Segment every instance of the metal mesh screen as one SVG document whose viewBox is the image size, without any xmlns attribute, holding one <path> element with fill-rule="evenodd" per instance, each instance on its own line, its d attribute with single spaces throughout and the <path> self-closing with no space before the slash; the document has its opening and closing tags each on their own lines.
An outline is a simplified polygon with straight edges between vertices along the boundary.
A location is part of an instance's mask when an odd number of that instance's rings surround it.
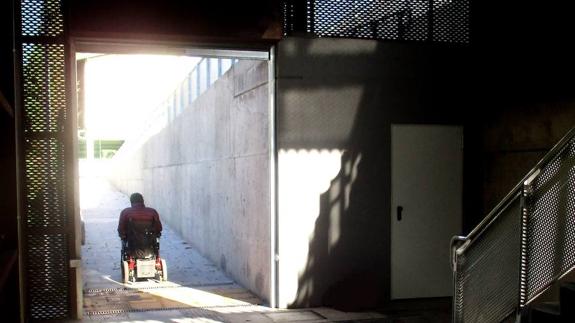
<svg viewBox="0 0 575 323">
<path fill-rule="evenodd" d="M 24 103 L 26 107 L 25 112 L 25 132 L 59 132 L 63 131 L 66 118 L 65 73 L 64 68 L 64 45 L 58 44 L 41 44 L 23 43 Z"/>
<path fill-rule="evenodd" d="M 27 267 L 28 291 L 28 300 L 30 303 L 30 317 L 37 320 L 43 320 L 68 317 L 68 266 L 64 266 L 68 259 L 67 250 L 68 242 L 65 234 L 43 234 L 41 235 L 28 235 L 28 242 L 29 246 L 27 252 L 28 263 Z"/>
<path fill-rule="evenodd" d="M 314 8 L 314 33 L 320 36 L 364 38 L 375 39 L 403 39 L 424 40 L 428 38 L 429 12 L 429 0 L 423 0 L 408 1 L 398 0 L 385 1 L 375 0 L 350 1 L 330 0 L 316 0 Z"/>
<path fill-rule="evenodd" d="M 464 254 L 457 257 L 457 274 L 455 280 L 456 286 L 454 308 L 456 322 L 500 322 L 515 311 L 518 305 L 519 288 L 520 250 L 520 217 L 521 213 L 520 200 L 520 194 L 517 194 L 507 207 L 502 211 L 500 216 L 466 249 Z"/>
<path fill-rule="evenodd" d="M 559 276 L 575 265 L 575 244 L 566 242 L 575 242 L 575 143 L 572 138 L 570 143 L 564 147 L 560 153 L 541 169 L 541 172 L 532 185 L 532 193 L 527 197 L 526 242 L 526 292 L 527 301 L 532 299 Z"/>
<path fill-rule="evenodd" d="M 21 4 L 22 36 L 57 36 L 63 34 L 64 30 L 64 20 L 62 6 L 62 0 L 22 0 Z"/>
<path fill-rule="evenodd" d="M 68 203 L 71 199 L 67 197 L 68 189 L 66 180 L 72 172 L 66 166 L 67 150 L 65 144 L 70 121 L 67 117 L 66 80 L 66 41 L 64 37 L 65 30 L 62 0 L 22 0 L 18 2 L 20 13 L 19 20 L 21 27 L 17 40 L 21 50 L 19 54 L 20 63 L 21 95 L 19 99 L 21 107 L 17 114 L 19 147 L 18 158 L 21 171 L 20 210 L 22 220 L 20 224 L 23 240 L 23 266 L 27 315 L 27 320 L 50 320 L 69 318 L 71 310 L 70 290 L 69 243 L 73 232 L 68 212 Z"/>
<path fill-rule="evenodd" d="M 303 32 L 312 33 L 320 37 L 336 37 L 399 40 L 432 41 L 458 43 L 469 43 L 470 0 L 305 0 L 286 0 L 284 4 L 284 34 L 289 34 L 295 32 Z"/>
<path fill-rule="evenodd" d="M 64 154 L 64 150 L 61 141 L 56 139 L 53 138 L 49 139 L 27 139 L 26 142 L 25 172 L 26 176 L 25 185 L 26 189 L 25 196 L 27 202 L 26 207 L 27 216 L 26 223 L 29 228 L 65 227 L 67 222 L 67 216 L 65 208 L 65 184 L 64 180 L 65 174 L 65 169 L 63 164 Z"/>
<path fill-rule="evenodd" d="M 468 43 L 470 38 L 469 34 L 470 16 L 470 0 L 433 0 L 433 41 L 444 42 Z"/>
</svg>

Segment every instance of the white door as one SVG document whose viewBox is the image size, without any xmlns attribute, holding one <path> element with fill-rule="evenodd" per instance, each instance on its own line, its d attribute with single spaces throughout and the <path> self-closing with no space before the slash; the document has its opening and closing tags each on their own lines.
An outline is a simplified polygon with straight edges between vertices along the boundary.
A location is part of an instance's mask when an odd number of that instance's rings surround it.
<svg viewBox="0 0 575 323">
<path fill-rule="evenodd" d="M 462 195 L 462 128 L 457 126 L 421 125 L 391 125 L 391 168 L 392 172 L 391 195 L 391 299 L 398 299 L 452 296 L 452 276 L 449 263 L 449 245 L 451 237 L 461 232 Z"/>
</svg>

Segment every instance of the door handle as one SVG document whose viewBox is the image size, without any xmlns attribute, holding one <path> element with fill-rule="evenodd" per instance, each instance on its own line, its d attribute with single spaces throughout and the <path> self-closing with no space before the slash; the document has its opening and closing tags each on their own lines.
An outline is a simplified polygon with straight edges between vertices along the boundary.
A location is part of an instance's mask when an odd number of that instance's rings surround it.
<svg viewBox="0 0 575 323">
<path fill-rule="evenodd" d="M 397 206 L 397 221 L 401 221 L 402 219 L 402 215 L 403 207 L 401 206 Z"/>
</svg>

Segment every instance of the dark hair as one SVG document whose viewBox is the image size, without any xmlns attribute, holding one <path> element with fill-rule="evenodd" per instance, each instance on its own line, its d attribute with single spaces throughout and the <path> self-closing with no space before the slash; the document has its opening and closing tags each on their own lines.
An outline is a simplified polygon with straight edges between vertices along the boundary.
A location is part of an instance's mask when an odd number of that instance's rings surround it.
<svg viewBox="0 0 575 323">
<path fill-rule="evenodd" d="M 133 203 L 143 203 L 144 201 L 143 196 L 139 193 L 134 193 L 130 195 L 130 202 Z"/>
</svg>

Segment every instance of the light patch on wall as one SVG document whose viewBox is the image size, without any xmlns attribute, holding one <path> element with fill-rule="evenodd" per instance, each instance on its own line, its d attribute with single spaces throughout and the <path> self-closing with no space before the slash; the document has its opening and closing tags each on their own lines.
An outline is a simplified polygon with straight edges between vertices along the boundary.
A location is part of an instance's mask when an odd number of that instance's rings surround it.
<svg viewBox="0 0 575 323">
<path fill-rule="evenodd" d="M 278 177 L 279 183 L 278 192 L 279 200 L 280 270 L 282 274 L 280 278 L 280 307 L 286 307 L 296 296 L 299 283 L 298 281 L 301 271 L 305 268 L 308 261 L 309 240 L 313 239 L 320 210 L 320 201 L 323 193 L 329 193 L 333 178 L 337 177 L 342 168 L 342 162 L 343 150 L 311 150 L 280 150 L 278 156 Z M 336 243 L 340 234 L 336 234 L 330 238 L 330 243 Z M 339 225 L 339 219 L 330 219 L 335 225 Z"/>
<path fill-rule="evenodd" d="M 361 39 L 345 40 L 348 42 L 353 43 L 353 46 L 341 46 L 342 43 L 340 39 L 336 39 L 322 38 L 324 39 L 315 40 L 305 44 L 308 45 L 304 48 L 299 47 L 300 42 L 296 41 L 290 42 L 289 40 L 282 43 L 284 53 L 290 56 L 296 56 L 301 55 L 302 50 L 306 51 L 306 55 L 312 56 L 317 55 L 324 55 L 328 56 L 337 55 L 348 55 L 371 54 L 376 52 L 378 45 L 378 41 Z"/>
</svg>

